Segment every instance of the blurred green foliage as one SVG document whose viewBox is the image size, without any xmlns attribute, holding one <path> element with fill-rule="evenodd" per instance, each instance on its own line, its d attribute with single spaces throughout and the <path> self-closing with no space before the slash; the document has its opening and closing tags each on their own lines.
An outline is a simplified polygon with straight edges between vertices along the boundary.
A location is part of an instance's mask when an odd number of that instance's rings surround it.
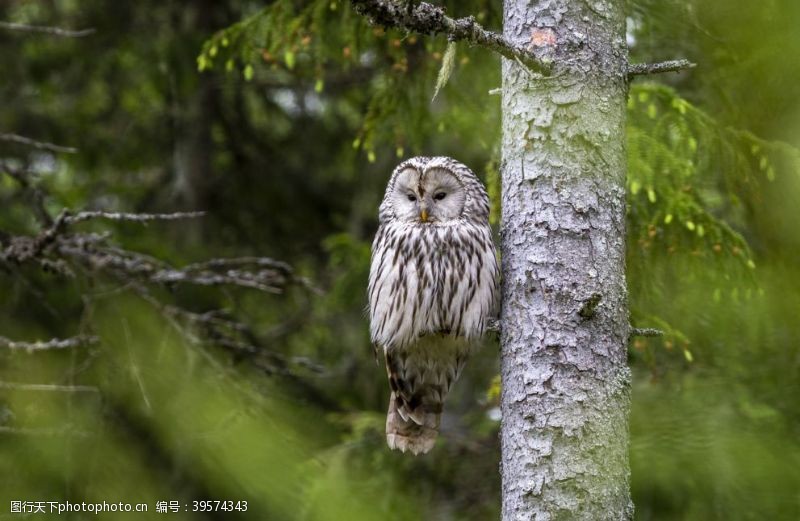
<svg viewBox="0 0 800 521">
<path fill-rule="evenodd" d="M 488 92 L 500 85 L 499 60 L 487 52 L 457 44 L 449 81 L 432 101 L 447 42 L 371 28 L 342 0 L 143 2 L 78 1 L 1 3 L 0 21 L 95 29 L 93 36 L 72 39 L 1 30 L 0 130 L 78 148 L 78 155 L 51 154 L 0 141 L 0 158 L 31 163 L 53 216 L 64 207 L 153 212 L 200 208 L 210 213 L 200 221 L 150 225 L 86 223 L 86 229 L 111 233 L 118 244 L 178 263 L 228 255 L 268 255 L 288 262 L 325 291 L 319 296 L 297 289 L 276 297 L 243 290 L 165 288 L 159 299 L 200 312 L 221 308 L 249 323 L 267 345 L 258 356 L 233 356 L 212 342 L 191 343 L 173 322 L 108 280 L 83 275 L 69 280 L 27 266 L 0 272 L 0 335 L 22 341 L 67 336 L 88 327 L 102 338 L 99 346 L 35 354 L 0 352 L 0 518 L 12 500 L 149 502 L 176 500 L 191 507 L 171 518 L 302 519 L 496 519 L 499 507 L 496 340 L 490 339 L 468 368 L 448 406 L 441 442 L 430 456 L 416 459 L 386 451 L 382 434 L 387 385 L 369 344 L 364 311 L 369 252 L 378 206 L 389 172 L 400 159 L 421 153 L 452 155 L 472 166 L 486 181 L 494 202 L 499 197 L 499 99 Z M 633 82 L 628 108 L 629 288 L 633 324 L 665 329 L 665 337 L 632 341 L 630 356 L 634 377 L 631 435 L 632 486 L 639 520 L 799 519 L 800 513 L 800 235 L 797 225 L 800 205 L 800 32 L 800 6 L 791 0 L 755 3 L 742 0 L 680 1 L 629 0 L 629 42 L 635 62 L 685 57 L 700 64 L 694 71 Z M 37 223 L 17 183 L 0 172 L 0 231 L 35 234 Z M 500 27 L 500 5 L 495 1 L 445 2 L 454 16 L 474 15 L 489 28 Z M 249 511 L 214 515 L 191 512 L 192 501 L 201 499 L 248 500 Z M 91 387 L 86 390 L 34 390 L 29 384 Z M 261 359 L 285 361 L 276 369 Z"/>
</svg>

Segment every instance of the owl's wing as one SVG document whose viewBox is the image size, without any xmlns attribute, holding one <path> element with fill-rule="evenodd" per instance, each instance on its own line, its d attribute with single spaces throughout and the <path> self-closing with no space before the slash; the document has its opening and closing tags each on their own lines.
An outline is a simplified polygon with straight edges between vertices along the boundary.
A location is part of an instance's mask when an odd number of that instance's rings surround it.
<svg viewBox="0 0 800 521">
<path fill-rule="evenodd" d="M 370 329 L 372 342 L 380 347 L 403 346 L 415 340 L 426 318 L 423 314 L 427 314 L 431 307 L 431 292 L 420 291 L 421 287 L 429 286 L 433 278 L 432 268 L 416 255 L 422 250 L 419 238 L 403 229 L 403 225 L 387 224 L 380 227 L 373 242 L 368 291 L 369 301 Z"/>
<path fill-rule="evenodd" d="M 488 319 L 494 314 L 497 304 L 499 280 L 499 268 L 489 225 L 468 225 L 454 230 L 453 235 L 446 243 L 450 246 L 444 254 L 447 260 L 444 264 L 442 300 L 440 308 L 443 314 L 440 320 L 443 327 L 451 328 L 455 334 L 468 338 L 479 337 L 484 333 Z"/>
</svg>

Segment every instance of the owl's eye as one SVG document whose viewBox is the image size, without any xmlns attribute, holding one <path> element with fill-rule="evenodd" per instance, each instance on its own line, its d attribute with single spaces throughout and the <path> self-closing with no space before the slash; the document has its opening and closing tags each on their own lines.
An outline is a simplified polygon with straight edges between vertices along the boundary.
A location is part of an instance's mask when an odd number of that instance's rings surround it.
<svg viewBox="0 0 800 521">
<path fill-rule="evenodd" d="M 409 201 L 413 202 L 416 201 L 416 196 L 412 194 L 410 194 L 407 196 Z"/>
<path fill-rule="evenodd" d="M 444 192 L 439 192 L 434 195 L 434 199 L 438 201 L 443 200 L 446 196 L 447 194 Z"/>
</svg>

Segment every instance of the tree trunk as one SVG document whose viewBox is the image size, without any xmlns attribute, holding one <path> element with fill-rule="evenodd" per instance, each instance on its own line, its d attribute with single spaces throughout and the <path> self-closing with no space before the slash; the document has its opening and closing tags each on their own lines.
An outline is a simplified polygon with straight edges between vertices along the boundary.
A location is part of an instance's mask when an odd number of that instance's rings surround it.
<svg viewBox="0 0 800 521">
<path fill-rule="evenodd" d="M 504 36 L 514 43 L 527 46 L 540 56 L 552 59 L 554 67 L 551 78 L 534 78 L 517 63 L 503 59 L 502 269 L 503 273 L 502 336 L 502 464 L 503 520 L 629 519 L 633 512 L 629 489 L 628 443 L 629 373 L 626 364 L 628 325 L 625 278 L 625 110 L 627 94 L 625 24 L 622 0 L 504 0 Z"/>
</svg>

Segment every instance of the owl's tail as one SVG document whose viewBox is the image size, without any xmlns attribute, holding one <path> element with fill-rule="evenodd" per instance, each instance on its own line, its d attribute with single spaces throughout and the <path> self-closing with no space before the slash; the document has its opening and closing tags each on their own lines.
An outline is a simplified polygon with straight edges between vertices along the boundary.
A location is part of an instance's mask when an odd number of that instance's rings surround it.
<svg viewBox="0 0 800 521">
<path fill-rule="evenodd" d="M 399 450 L 403 452 L 409 451 L 415 455 L 427 453 L 433 448 L 437 437 L 441 419 L 442 409 L 441 402 L 437 404 L 427 403 L 420 403 L 414 408 L 396 393 L 392 391 L 387 415 L 386 428 L 387 443 L 390 448 Z"/>
<path fill-rule="evenodd" d="M 417 455 L 429 452 L 434 446 L 439 430 L 444 403 L 451 387 L 461 372 L 471 344 L 463 339 L 444 335 L 425 335 L 409 348 L 385 350 L 386 367 L 391 392 L 386 424 L 386 436 L 389 447 Z"/>
</svg>

